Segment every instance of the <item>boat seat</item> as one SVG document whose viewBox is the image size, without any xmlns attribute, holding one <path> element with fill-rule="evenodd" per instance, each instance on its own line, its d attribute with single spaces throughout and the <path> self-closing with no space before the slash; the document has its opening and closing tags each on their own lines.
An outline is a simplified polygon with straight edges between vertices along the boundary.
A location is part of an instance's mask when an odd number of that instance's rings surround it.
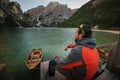
<svg viewBox="0 0 120 80">
<path fill-rule="evenodd" d="M 31 62 L 31 60 L 28 60 L 28 62 Z"/>
<path fill-rule="evenodd" d="M 32 59 L 34 60 L 30 60 L 33 61 L 38 61 L 40 59 Z"/>
<path fill-rule="evenodd" d="M 39 57 L 41 55 L 35 55 L 32 57 Z"/>
<path fill-rule="evenodd" d="M 39 59 L 30 59 L 32 60 L 28 60 L 28 62 L 37 61 L 41 60 Z"/>
</svg>

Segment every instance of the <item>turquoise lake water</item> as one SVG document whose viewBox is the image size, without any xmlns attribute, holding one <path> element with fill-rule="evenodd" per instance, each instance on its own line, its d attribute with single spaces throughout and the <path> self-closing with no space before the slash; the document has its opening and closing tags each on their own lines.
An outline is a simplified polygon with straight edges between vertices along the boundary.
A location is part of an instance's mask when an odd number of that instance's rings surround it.
<svg viewBox="0 0 120 80">
<path fill-rule="evenodd" d="M 63 57 L 64 58 L 70 52 L 70 48 L 68 51 L 64 51 L 64 48 L 67 44 L 74 43 L 74 36 L 76 29 L 74 28 L 1 28 L 0 31 L 0 63 L 5 63 L 10 71 L 11 75 L 13 76 L 14 80 L 39 80 L 39 70 L 31 71 L 30 71 L 26 68 L 25 61 L 26 57 L 32 49 L 37 48 L 41 48 L 43 51 L 43 60 L 48 60 L 55 57 L 57 55 L 59 55 Z M 97 40 L 97 45 L 101 45 L 116 42 L 117 40 L 117 36 L 118 35 L 109 33 L 101 32 L 93 32 L 93 38 L 94 36 Z"/>
</svg>

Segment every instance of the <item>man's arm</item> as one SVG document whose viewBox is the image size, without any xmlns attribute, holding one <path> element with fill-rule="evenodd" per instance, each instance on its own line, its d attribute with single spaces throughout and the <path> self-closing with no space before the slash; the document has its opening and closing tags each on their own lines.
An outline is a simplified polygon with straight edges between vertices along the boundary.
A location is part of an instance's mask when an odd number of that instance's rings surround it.
<svg viewBox="0 0 120 80">
<path fill-rule="evenodd" d="M 58 66 L 60 66 L 60 68 L 65 69 L 73 68 L 74 67 L 83 65 L 82 64 L 82 60 L 81 62 L 82 57 L 81 54 L 81 50 L 79 53 L 76 51 L 77 50 L 73 48 L 69 54 L 65 59 L 61 60 L 58 62 Z M 81 48 L 82 48 L 82 47 L 81 46 Z"/>
</svg>

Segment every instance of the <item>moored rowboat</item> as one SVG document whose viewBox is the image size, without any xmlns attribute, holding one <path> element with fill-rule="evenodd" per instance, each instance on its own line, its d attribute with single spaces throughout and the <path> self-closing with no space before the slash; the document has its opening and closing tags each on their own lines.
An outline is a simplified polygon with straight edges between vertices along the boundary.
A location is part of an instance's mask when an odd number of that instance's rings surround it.
<svg viewBox="0 0 120 80">
<path fill-rule="evenodd" d="M 39 63 L 40 65 L 40 63 L 42 59 L 42 50 L 40 49 L 33 49 L 27 57 L 26 60 L 26 65 L 28 69 L 34 69 Z"/>
</svg>

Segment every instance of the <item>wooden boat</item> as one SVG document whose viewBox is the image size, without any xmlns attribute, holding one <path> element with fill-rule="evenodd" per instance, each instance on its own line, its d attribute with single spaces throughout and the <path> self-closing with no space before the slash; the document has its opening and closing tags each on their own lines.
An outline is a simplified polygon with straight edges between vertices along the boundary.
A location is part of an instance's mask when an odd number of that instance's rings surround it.
<svg viewBox="0 0 120 80">
<path fill-rule="evenodd" d="M 112 44 L 100 45 L 102 46 L 97 46 L 97 49 L 101 58 L 102 58 L 106 61 L 104 62 L 107 62 L 110 52 L 110 51 L 113 45 L 114 47 L 115 43 L 110 43 Z"/>
<path fill-rule="evenodd" d="M 40 49 L 33 49 L 27 57 L 26 60 L 26 65 L 28 69 L 34 69 L 39 63 L 40 65 L 40 63 L 42 59 L 42 50 Z"/>
</svg>

